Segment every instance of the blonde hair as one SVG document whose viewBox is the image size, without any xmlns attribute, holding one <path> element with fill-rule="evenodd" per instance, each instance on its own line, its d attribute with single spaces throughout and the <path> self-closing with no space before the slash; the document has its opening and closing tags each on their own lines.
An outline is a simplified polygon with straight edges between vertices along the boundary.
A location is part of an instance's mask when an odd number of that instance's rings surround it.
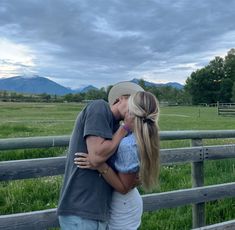
<svg viewBox="0 0 235 230">
<path fill-rule="evenodd" d="M 156 98 L 152 93 L 148 92 L 138 92 L 131 96 L 128 101 L 129 111 L 130 114 L 134 115 L 134 135 L 135 133 L 138 148 L 140 157 L 140 178 L 142 182 L 143 186 L 146 190 L 150 190 L 152 188 L 157 184 L 159 175 L 160 167 L 159 150 L 160 152 L 159 141 L 159 131 L 158 124 L 159 110 L 159 106 L 158 102 Z"/>
</svg>

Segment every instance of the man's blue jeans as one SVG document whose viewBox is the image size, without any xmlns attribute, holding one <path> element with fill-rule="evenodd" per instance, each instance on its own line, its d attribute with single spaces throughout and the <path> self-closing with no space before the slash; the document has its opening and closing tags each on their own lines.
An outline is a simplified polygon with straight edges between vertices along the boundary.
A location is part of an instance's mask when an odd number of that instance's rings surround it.
<svg viewBox="0 0 235 230">
<path fill-rule="evenodd" d="M 66 216 L 66 215 L 64 216 L 59 216 L 59 221 L 61 229 L 62 230 L 107 230 L 107 222 L 93 220 L 89 219 L 85 219 L 78 216 L 70 215 Z"/>
</svg>

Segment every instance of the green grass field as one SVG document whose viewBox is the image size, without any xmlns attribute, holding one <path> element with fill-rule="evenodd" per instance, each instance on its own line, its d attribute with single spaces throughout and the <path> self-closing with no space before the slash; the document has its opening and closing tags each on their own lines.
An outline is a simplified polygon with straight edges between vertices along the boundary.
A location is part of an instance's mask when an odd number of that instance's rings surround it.
<svg viewBox="0 0 235 230">
<path fill-rule="evenodd" d="M 29 137 L 35 136 L 70 135 L 77 115 L 84 105 L 80 104 L 49 104 L 17 103 L 6 103 L 0 102 L 0 138 Z M 5 182 L 0 182 L 0 215 L 53 208 L 57 205 L 62 176 L 51 177 Z M 204 107 L 162 107 L 159 123 L 161 131 L 178 130 L 216 130 L 235 129 L 235 117 L 218 117 L 216 108 Z M 162 229 L 188 229 L 192 228 L 191 211 L 190 205 L 172 209 L 166 209 L 151 213 L 144 213 L 142 221 L 141 230 Z M 184 165 L 175 165 L 162 167 L 160 178 L 160 185 L 156 192 L 160 192 L 187 188 L 191 188 L 191 167 L 189 163 Z M 233 182 L 235 177 L 235 160 L 225 160 L 205 162 L 205 185 Z M 228 220 L 235 218 L 235 199 L 226 199 L 207 203 L 206 206 L 206 223 L 210 224 Z M 51 148 L 49 149 L 36 149 L 18 150 L 0 151 L 0 161 L 56 156 L 65 154 L 67 148 Z M 161 148 L 174 148 L 188 146 L 190 145 L 190 140 L 183 140 L 181 141 L 161 141 Z M 204 140 L 204 145 L 225 144 L 235 143 L 235 139 L 218 139 L 214 140 Z"/>
</svg>

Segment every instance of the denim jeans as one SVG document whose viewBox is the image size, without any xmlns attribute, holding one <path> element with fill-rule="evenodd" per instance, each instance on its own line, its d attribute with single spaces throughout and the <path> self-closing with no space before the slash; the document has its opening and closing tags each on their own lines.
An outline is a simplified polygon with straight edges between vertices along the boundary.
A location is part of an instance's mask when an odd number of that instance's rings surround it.
<svg viewBox="0 0 235 230">
<path fill-rule="evenodd" d="M 59 216 L 59 221 L 61 229 L 62 230 L 107 230 L 107 222 L 99 221 L 88 219 L 83 218 L 78 216 L 70 215 L 66 215 L 62 216 Z"/>
</svg>

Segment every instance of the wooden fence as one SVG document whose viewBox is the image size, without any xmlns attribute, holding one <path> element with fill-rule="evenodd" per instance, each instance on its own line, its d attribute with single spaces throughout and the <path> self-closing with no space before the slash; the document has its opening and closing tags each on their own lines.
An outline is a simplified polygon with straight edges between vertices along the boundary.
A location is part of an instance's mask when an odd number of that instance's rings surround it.
<svg viewBox="0 0 235 230">
<path fill-rule="evenodd" d="M 234 116 L 235 114 L 235 103 L 217 103 L 218 115 L 229 116 Z"/>
<path fill-rule="evenodd" d="M 206 225 L 205 220 L 205 202 L 216 200 L 224 198 L 235 197 L 235 182 L 208 186 L 204 186 L 204 161 L 211 160 L 216 160 L 228 158 L 235 158 L 235 145 L 227 145 L 203 146 L 202 139 L 227 138 L 235 138 L 235 130 L 215 130 L 213 131 L 173 131 L 161 132 L 160 136 L 162 140 L 170 140 L 191 139 L 192 147 L 169 149 L 161 149 L 161 163 L 165 165 L 170 164 L 187 163 L 191 163 L 192 167 L 192 177 L 193 187 L 189 189 L 184 189 L 154 194 L 148 194 L 142 196 L 144 204 L 144 211 L 154 211 L 166 208 L 171 208 L 185 205 L 192 204 L 192 214 L 193 228 L 206 229 L 234 229 L 235 221 L 226 222 L 215 225 L 204 227 Z M 4 181 L 34 178 L 46 176 L 59 175 L 64 173 L 65 161 L 65 157 L 54 157 L 52 158 L 45 158 L 0 162 L 0 181 Z M 6 215 L 0 216 L 0 229 L 4 229 L 8 230 L 19 229 L 25 230 L 30 229 L 46 229 L 52 227 L 59 227 L 56 215 L 56 209 L 49 209 L 38 211 Z M 34 137 L 28 138 L 0 139 L 0 150 L 22 149 L 29 148 L 45 148 L 63 146 L 67 146 L 69 142 L 69 136 L 56 136 L 52 137 Z"/>
</svg>

